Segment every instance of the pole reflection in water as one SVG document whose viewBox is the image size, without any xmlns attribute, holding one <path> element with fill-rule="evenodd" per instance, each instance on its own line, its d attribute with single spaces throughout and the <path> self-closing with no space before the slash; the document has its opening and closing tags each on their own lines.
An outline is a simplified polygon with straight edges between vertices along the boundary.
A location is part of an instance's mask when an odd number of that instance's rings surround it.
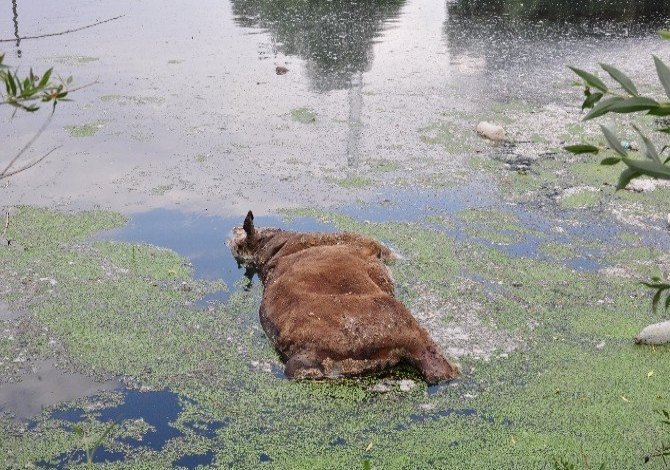
<svg viewBox="0 0 670 470">
<path fill-rule="evenodd" d="M 14 35 L 16 39 L 17 56 L 20 58 L 22 54 L 20 47 L 20 39 L 18 25 L 18 15 L 17 0 L 12 0 L 13 23 L 14 25 Z"/>
<path fill-rule="evenodd" d="M 350 87 L 348 91 L 349 113 L 348 120 L 347 146 L 346 150 L 347 156 L 347 163 L 350 168 L 356 168 L 359 163 L 359 146 L 362 133 L 362 129 L 361 114 L 363 105 L 362 86 L 362 72 L 359 71 L 353 74 Z"/>
</svg>

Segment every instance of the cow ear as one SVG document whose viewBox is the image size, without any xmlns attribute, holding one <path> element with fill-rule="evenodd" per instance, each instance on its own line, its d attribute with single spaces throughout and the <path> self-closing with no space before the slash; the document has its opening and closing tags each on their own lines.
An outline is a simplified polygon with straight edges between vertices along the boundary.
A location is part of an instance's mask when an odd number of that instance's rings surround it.
<svg viewBox="0 0 670 470">
<path fill-rule="evenodd" d="M 248 238 L 249 237 L 253 237 L 254 231 L 255 231 L 253 221 L 254 217 L 252 211 L 250 210 L 247 215 L 245 219 L 243 224 L 243 228 Z"/>
</svg>

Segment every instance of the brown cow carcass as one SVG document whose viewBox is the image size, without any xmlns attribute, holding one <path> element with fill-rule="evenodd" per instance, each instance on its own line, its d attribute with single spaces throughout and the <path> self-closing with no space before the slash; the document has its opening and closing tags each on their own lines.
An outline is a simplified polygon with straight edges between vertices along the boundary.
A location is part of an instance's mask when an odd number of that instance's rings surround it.
<svg viewBox="0 0 670 470">
<path fill-rule="evenodd" d="M 253 215 L 250 211 L 241 228 L 235 228 L 229 244 L 234 255 L 239 261 L 253 265 L 259 270 L 264 289 L 260 317 L 263 328 L 286 364 L 285 373 L 289 378 L 319 378 L 351 376 L 382 371 L 402 363 L 416 367 L 429 384 L 458 377 L 459 369 L 441 354 L 435 343 L 402 303 L 395 298 L 393 280 L 385 262 L 395 257 L 387 247 L 370 238 L 350 233 L 298 233 L 272 228 L 254 228 Z"/>
</svg>

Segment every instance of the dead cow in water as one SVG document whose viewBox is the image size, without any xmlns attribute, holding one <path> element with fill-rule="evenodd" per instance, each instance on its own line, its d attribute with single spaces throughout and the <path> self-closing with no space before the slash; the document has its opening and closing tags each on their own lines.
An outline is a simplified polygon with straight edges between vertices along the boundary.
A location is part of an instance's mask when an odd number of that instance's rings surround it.
<svg viewBox="0 0 670 470">
<path fill-rule="evenodd" d="M 394 297 L 393 281 L 384 262 L 395 257 L 390 250 L 371 238 L 349 233 L 330 234 L 322 233 L 296 233 L 273 228 L 255 228 L 250 210 L 242 227 L 235 228 L 229 245 L 237 260 L 258 268 L 265 289 L 260 310 L 260 317 L 263 328 L 286 364 L 285 373 L 289 378 L 317 378 L 350 376 L 380 371 L 404 362 L 416 367 L 429 384 L 455 378 L 460 370 L 442 355 L 425 329 L 420 326 L 405 306 Z"/>
</svg>

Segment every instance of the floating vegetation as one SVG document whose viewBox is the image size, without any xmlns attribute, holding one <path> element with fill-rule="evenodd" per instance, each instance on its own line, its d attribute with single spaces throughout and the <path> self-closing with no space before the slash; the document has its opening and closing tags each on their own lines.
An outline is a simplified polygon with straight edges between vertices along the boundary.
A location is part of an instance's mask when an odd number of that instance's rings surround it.
<svg viewBox="0 0 670 470">
<path fill-rule="evenodd" d="M 291 110 L 290 115 L 292 120 L 304 124 L 312 124 L 316 122 L 317 116 L 316 112 L 309 108 L 302 107 Z"/>
<path fill-rule="evenodd" d="M 90 137 L 96 134 L 99 129 L 103 128 L 107 121 L 99 120 L 90 123 L 79 125 L 70 125 L 64 126 L 65 130 L 73 137 L 78 138 Z"/>
<path fill-rule="evenodd" d="M 353 175 L 342 178 L 328 178 L 327 180 L 334 183 L 343 188 L 349 189 L 364 188 L 368 187 L 373 185 L 373 181 L 369 178 L 364 176 L 357 175 Z"/>
</svg>

